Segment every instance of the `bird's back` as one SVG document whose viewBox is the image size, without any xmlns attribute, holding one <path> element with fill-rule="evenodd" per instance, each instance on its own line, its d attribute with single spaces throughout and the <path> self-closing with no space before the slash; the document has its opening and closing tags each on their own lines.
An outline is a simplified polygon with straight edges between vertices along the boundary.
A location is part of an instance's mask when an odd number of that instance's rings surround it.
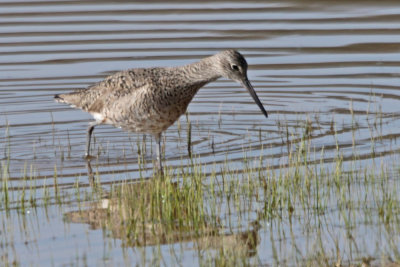
<svg viewBox="0 0 400 267">
<path fill-rule="evenodd" d="M 74 107 L 82 109 L 86 111 L 92 111 L 99 112 L 100 110 L 98 106 L 99 101 L 116 101 L 120 98 L 130 94 L 148 84 L 151 83 L 151 77 L 145 74 L 148 72 L 158 72 L 153 69 L 142 69 L 138 68 L 115 73 L 107 77 L 102 81 L 95 84 L 85 89 L 79 89 L 67 94 L 60 94 L 55 96 L 56 101 L 69 104 Z"/>
</svg>

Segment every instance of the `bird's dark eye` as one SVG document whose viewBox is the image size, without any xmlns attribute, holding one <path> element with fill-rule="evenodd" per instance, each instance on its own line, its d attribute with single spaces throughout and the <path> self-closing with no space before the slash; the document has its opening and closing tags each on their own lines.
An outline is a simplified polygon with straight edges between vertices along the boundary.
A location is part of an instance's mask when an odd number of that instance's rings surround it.
<svg viewBox="0 0 400 267">
<path fill-rule="evenodd" d="M 233 64 L 232 66 L 231 64 L 231 68 L 236 71 L 240 70 L 239 69 L 239 67 L 238 66 Z"/>
</svg>

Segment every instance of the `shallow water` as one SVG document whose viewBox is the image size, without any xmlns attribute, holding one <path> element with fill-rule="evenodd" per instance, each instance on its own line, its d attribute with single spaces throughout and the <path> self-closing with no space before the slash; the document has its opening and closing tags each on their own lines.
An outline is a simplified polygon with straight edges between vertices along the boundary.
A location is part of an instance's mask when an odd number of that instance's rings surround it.
<svg viewBox="0 0 400 267">
<path fill-rule="evenodd" d="M 24 174 L 34 177 L 34 198 L 41 199 L 48 193 L 50 203 L 56 203 L 58 194 L 67 194 L 77 186 L 90 189 L 87 167 L 83 158 L 86 129 L 91 118 L 88 114 L 53 101 L 53 95 L 87 87 L 115 71 L 135 67 L 168 66 L 187 64 L 227 48 L 235 48 L 245 55 L 249 65 L 249 78 L 270 115 L 266 120 L 246 91 L 239 84 L 221 79 L 202 88 L 189 106 L 188 117 L 192 124 L 191 149 L 206 172 L 210 173 L 228 160 L 231 167 L 241 171 L 244 152 L 250 160 L 256 160 L 263 154 L 265 166 L 279 168 L 287 163 L 288 152 L 285 131 L 291 132 L 287 138 L 300 145 L 302 133 L 301 127 L 310 121 L 312 126 L 311 140 L 314 151 L 324 150 L 324 162 L 333 161 L 339 146 L 345 162 L 361 168 L 398 158 L 400 126 L 398 106 L 400 102 L 400 8 L 395 0 L 349 4 L 345 1 L 333 4 L 325 0 L 316 4 L 308 1 L 248 2 L 200 2 L 144 3 L 72 1 L 38 2 L 12 1 L 0 3 L 0 115 L 2 172 L 9 163 L 9 190 L 12 196 L 11 207 L 15 209 L 4 219 L 2 235 L 11 224 L 15 226 L 15 233 L 2 239 L 2 259 L 36 266 L 70 264 L 85 258 L 88 264 L 119 265 L 144 262 L 156 247 L 141 247 L 147 256 L 120 248 L 119 241 L 85 225 L 63 221 L 65 209 L 53 204 L 46 208 L 27 209 L 36 216 L 20 219 L 18 206 L 21 190 L 27 183 Z M 127 133 L 109 126 L 102 126 L 95 129 L 94 151 L 99 157 L 91 165 L 99 175 L 104 190 L 109 191 L 111 182 L 132 181 L 152 176 L 152 150 L 154 143 L 151 137 Z M 164 134 L 165 164 L 174 167 L 188 164 L 187 119 L 183 117 Z M 260 230 L 257 254 L 251 256 L 253 263 L 274 264 L 271 239 L 285 247 L 285 241 L 270 236 L 270 229 L 265 225 Z M 180 262 L 186 263 L 197 257 L 195 251 L 183 249 Z M 138 149 L 145 140 L 145 169 L 138 162 Z M 30 220 L 28 235 L 16 230 L 23 220 Z M 298 224 L 294 230 L 300 243 L 308 243 Z M 176 262 L 165 247 L 161 247 L 167 264 Z M 72 197 L 69 210 L 76 209 L 77 200 Z M 355 163 L 350 159 L 355 150 L 359 158 Z M 365 250 L 373 251 L 374 247 L 367 245 Z M 361 244 L 367 238 L 360 234 Z M 367 227 L 359 231 L 371 231 Z M 21 253 L 30 253 L 28 258 Z M 53 189 L 55 182 L 59 189 Z"/>
</svg>

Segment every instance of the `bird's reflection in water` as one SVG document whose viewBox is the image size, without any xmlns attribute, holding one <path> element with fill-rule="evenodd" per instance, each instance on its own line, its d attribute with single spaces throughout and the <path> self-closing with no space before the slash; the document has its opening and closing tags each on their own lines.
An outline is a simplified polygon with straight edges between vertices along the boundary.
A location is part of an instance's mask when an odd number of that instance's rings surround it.
<svg viewBox="0 0 400 267">
<path fill-rule="evenodd" d="M 108 195 L 97 202 L 89 204 L 86 208 L 65 213 L 64 217 L 67 222 L 89 224 L 91 229 L 103 229 L 110 233 L 113 238 L 122 239 L 124 246 L 149 246 L 189 242 L 193 242 L 195 248 L 202 250 L 213 249 L 233 253 L 237 256 L 254 256 L 259 242 L 259 236 L 258 232 L 260 228 L 258 220 L 251 221 L 245 230 L 238 229 L 233 232 L 222 226 L 218 218 L 213 220 L 209 217 L 200 215 L 199 211 L 192 207 L 188 209 L 191 205 L 180 199 L 179 195 L 181 190 L 176 183 L 152 179 L 140 182 L 121 184 L 112 188 Z M 88 177 L 91 184 L 95 186 L 95 178 L 90 161 L 87 162 Z M 167 200 L 156 201 L 158 199 L 175 197 L 177 194 L 177 198 L 166 204 Z M 160 190 L 156 189 L 166 187 Z"/>
</svg>

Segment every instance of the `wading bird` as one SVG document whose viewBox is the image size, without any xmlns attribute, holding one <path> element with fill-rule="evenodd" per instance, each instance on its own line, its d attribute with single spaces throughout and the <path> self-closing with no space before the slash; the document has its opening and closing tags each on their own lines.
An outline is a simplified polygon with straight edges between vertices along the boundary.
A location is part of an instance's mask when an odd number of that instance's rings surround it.
<svg viewBox="0 0 400 267">
<path fill-rule="evenodd" d="M 91 86 L 86 89 L 77 90 L 71 93 L 55 95 L 55 100 L 62 103 L 66 103 L 90 113 L 96 121 L 90 123 L 87 132 L 86 158 L 90 158 L 90 148 L 91 136 L 95 126 L 102 124 L 110 124 L 131 132 L 152 134 L 155 138 L 157 143 L 157 168 L 162 174 L 163 170 L 161 159 L 161 134 L 177 120 L 186 110 L 190 102 L 201 87 L 221 77 L 227 78 L 240 83 L 245 87 L 261 110 L 264 115 L 268 117 L 267 113 L 247 77 L 247 63 L 244 57 L 238 52 L 234 50 L 227 50 L 203 59 L 198 62 L 178 67 L 168 67 L 136 68 L 118 72 Z"/>
</svg>

